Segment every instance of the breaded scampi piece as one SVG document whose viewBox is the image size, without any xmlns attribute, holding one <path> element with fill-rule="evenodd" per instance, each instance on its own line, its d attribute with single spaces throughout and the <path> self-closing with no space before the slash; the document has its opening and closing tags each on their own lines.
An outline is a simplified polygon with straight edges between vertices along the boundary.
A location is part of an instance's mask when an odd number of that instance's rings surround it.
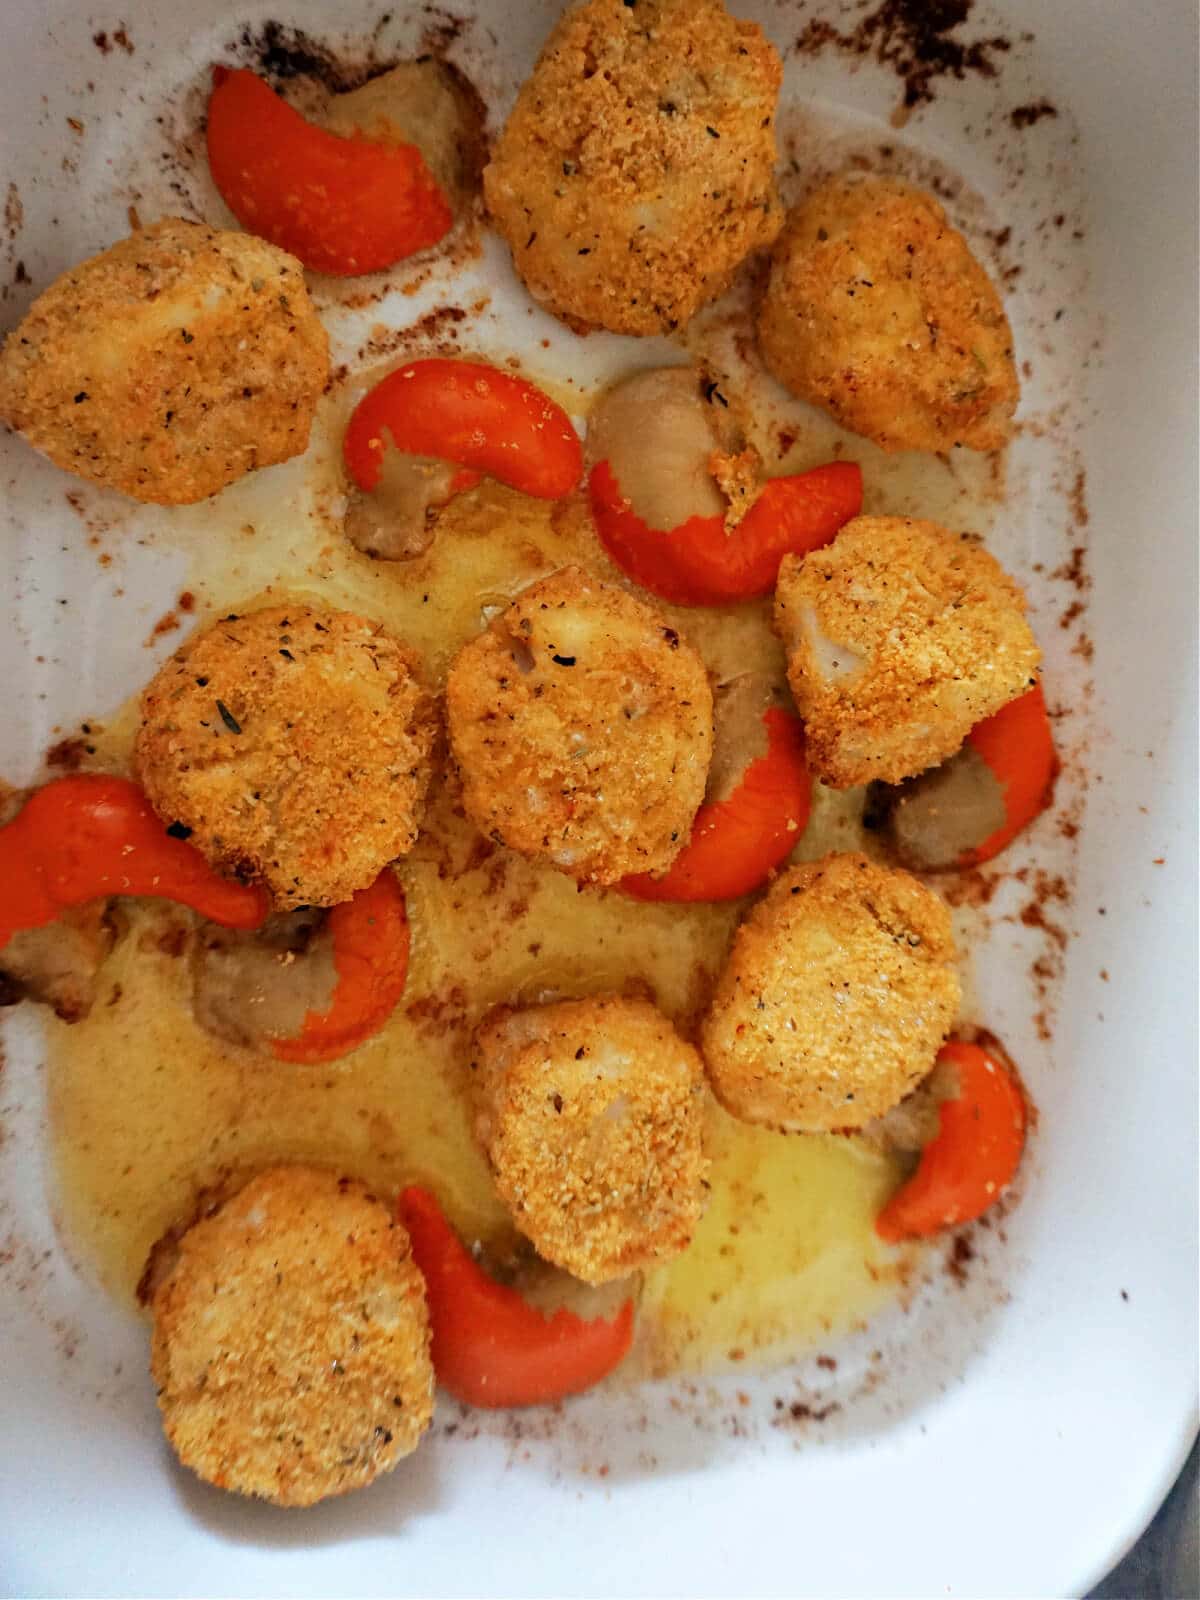
<svg viewBox="0 0 1200 1600">
<path fill-rule="evenodd" d="M 906 872 L 877 865 L 861 854 L 834 854 L 783 873 L 740 926 L 701 1030 L 701 1048 L 715 1094 L 734 1117 L 788 1131 L 819 1132 L 857 1129 L 888 1112 L 930 1072 L 961 1000 L 950 914 L 940 899 Z"/>
<path fill-rule="evenodd" d="M 168 218 L 141 231 L 60 276 L 35 302 L 0 352 L 0 417 L 57 465 L 93 483 L 144 501 L 172 505 L 202 501 L 250 471 L 303 453 L 329 368 L 327 336 L 307 293 L 301 265 L 291 255 L 254 236 Z"/>
<path fill-rule="evenodd" d="M 143 693 L 135 757 L 137 775 L 158 814 L 191 830 L 191 841 L 220 869 L 244 872 L 266 883 L 279 909 L 337 904 L 372 883 L 383 866 L 412 849 L 422 819 L 436 733 L 435 702 L 422 683 L 417 656 L 373 621 L 300 603 L 226 617 L 192 638 L 164 664 Z"/>
<path fill-rule="evenodd" d="M 851 174 L 825 181 L 792 211 L 774 249 L 770 279 L 758 315 L 759 342 L 771 372 L 794 394 L 826 410 L 841 424 L 887 450 L 945 451 L 959 445 L 986 452 L 1006 444 L 1019 395 L 1011 329 L 995 286 L 935 197 L 895 180 Z"/>
<path fill-rule="evenodd" d="M 446 695 L 449 741 L 463 781 L 464 808 L 483 834 L 528 856 L 544 858 L 582 881 L 610 885 L 628 873 L 664 871 L 686 843 L 704 792 L 712 749 L 713 699 L 703 661 L 656 609 L 572 566 L 530 586 L 486 631 L 459 651 L 449 674 Z"/>
<path fill-rule="evenodd" d="M 731 18 L 720 0 L 585 0 L 562 15 L 518 97 L 483 177 L 486 203 L 532 296 L 570 325 L 646 336 L 684 327 L 699 307 L 721 293 L 746 255 L 773 242 L 783 219 L 773 176 L 776 157 L 774 118 L 782 71 L 778 55 L 756 24 Z"/>
<path fill-rule="evenodd" d="M 151 1367 L 166 1436 L 184 1465 L 215 1486 L 287 1506 L 303 1506 L 365 1486 L 413 1451 L 432 1418 L 434 1385 L 424 1281 L 412 1259 L 408 1236 L 389 1210 L 360 1184 L 311 1167 L 287 1166 L 266 1171 L 181 1236 L 173 1265 L 154 1291 Z"/>
<path fill-rule="evenodd" d="M 704 1078 L 699 1056 L 650 1002 L 610 995 L 518 1009 L 499 1008 L 484 1019 L 475 1037 L 472 1059 L 476 1135 L 492 1166 L 499 1193 L 521 1229 L 542 1257 L 588 1283 L 602 1283 L 671 1257 L 688 1246 L 703 1209 L 708 1164 L 702 1153 Z"/>
<path fill-rule="evenodd" d="M 781 565 L 775 598 L 775 626 L 788 654 L 788 679 L 806 727 L 809 765 L 822 781 L 838 790 L 878 780 L 895 784 L 954 755 L 974 725 L 1032 687 L 1041 655 L 1025 617 L 1025 598 L 1019 586 L 980 545 L 933 522 L 893 517 L 858 517 L 845 525 L 831 544 L 804 557 L 786 556 Z"/>
</svg>

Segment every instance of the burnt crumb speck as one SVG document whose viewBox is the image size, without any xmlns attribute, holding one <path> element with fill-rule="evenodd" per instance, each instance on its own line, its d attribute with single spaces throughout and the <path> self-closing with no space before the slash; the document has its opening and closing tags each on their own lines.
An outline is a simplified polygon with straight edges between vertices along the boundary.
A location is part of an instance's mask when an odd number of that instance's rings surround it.
<svg viewBox="0 0 1200 1600">
<path fill-rule="evenodd" d="M 92 43 L 101 54 L 106 56 L 111 54 L 114 48 L 119 49 L 127 55 L 134 55 L 135 47 L 129 35 L 127 26 L 123 21 L 115 30 L 99 30 L 92 35 Z"/>
<path fill-rule="evenodd" d="M 345 92 L 359 87 L 371 78 L 395 66 L 400 57 L 379 54 L 373 42 L 365 52 L 340 54 L 302 29 L 274 19 L 268 19 L 258 24 L 245 26 L 238 37 L 229 43 L 229 51 L 276 87 L 299 78 L 314 79 L 330 92 Z"/>
<path fill-rule="evenodd" d="M 1041 931 L 1060 952 L 1065 950 L 1069 937 L 1066 929 L 1048 917 L 1044 908 L 1044 892 L 1040 891 L 1038 897 L 1031 900 L 1020 910 L 1019 917 L 1021 924 L 1029 928 Z M 1066 896 L 1057 896 L 1061 899 Z"/>
<path fill-rule="evenodd" d="M 1014 128 L 1021 131 L 1033 126 L 1045 118 L 1054 118 L 1058 116 L 1057 108 L 1047 100 L 1042 100 L 1017 107 L 1012 110 L 1009 120 Z"/>
<path fill-rule="evenodd" d="M 315 78 L 332 91 L 352 86 L 347 83 L 344 69 L 330 50 L 303 30 L 269 18 L 256 27 L 245 26 L 237 43 L 255 68 L 270 81 L 277 84 L 302 76 Z"/>
<path fill-rule="evenodd" d="M 175 610 L 167 610 L 155 623 L 150 635 L 144 642 L 146 647 L 152 646 L 157 639 L 179 628 L 179 620 Z"/>
<path fill-rule="evenodd" d="M 1054 580 L 1067 583 L 1079 593 L 1087 593 L 1091 588 L 1091 579 L 1087 566 L 1087 550 L 1085 545 L 1074 545 L 1067 559 L 1051 572 L 1051 576 Z"/>
<path fill-rule="evenodd" d="M 421 49 L 425 54 L 438 56 L 442 55 L 456 43 L 468 26 L 467 19 L 443 7 L 427 4 L 423 9 L 427 21 L 421 37 Z"/>
<path fill-rule="evenodd" d="M 787 1406 L 787 1416 L 794 1421 L 810 1421 L 821 1422 L 840 1411 L 841 1407 L 837 1401 L 818 1406 L 806 1401 L 796 1401 Z"/>
<path fill-rule="evenodd" d="M 876 61 L 892 69 L 904 84 L 904 105 L 909 108 L 933 101 L 935 80 L 944 76 L 962 80 L 969 74 L 990 80 L 998 75 L 997 59 L 1012 50 L 1012 40 L 998 35 L 966 40 L 957 35 L 970 16 L 974 0 L 882 0 L 846 33 L 824 18 L 813 18 L 797 37 L 794 47 L 797 53 L 814 56 L 829 48 Z"/>
<path fill-rule="evenodd" d="M 8 242 L 12 243 L 22 230 L 24 223 L 24 207 L 17 184 L 11 180 L 7 186 L 4 210 L 4 227 Z"/>
<path fill-rule="evenodd" d="M 968 1268 L 975 1258 L 974 1248 L 968 1236 L 964 1232 L 955 1235 L 946 1259 L 946 1269 L 949 1276 L 961 1286 L 966 1284 L 968 1276 Z"/>
</svg>

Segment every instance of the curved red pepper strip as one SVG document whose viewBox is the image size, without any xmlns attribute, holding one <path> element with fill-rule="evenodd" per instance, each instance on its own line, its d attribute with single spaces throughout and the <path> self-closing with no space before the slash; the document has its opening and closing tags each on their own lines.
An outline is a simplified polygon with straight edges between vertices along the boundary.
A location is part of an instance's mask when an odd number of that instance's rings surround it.
<svg viewBox="0 0 1200 1600">
<path fill-rule="evenodd" d="M 384 378 L 356 406 L 344 436 L 343 451 L 348 472 L 361 489 L 371 492 L 380 480 L 388 434 L 395 447 L 409 454 L 443 459 L 538 498 L 557 499 L 575 487 L 582 473 L 582 450 L 568 414 L 532 383 L 484 363 L 432 358 L 409 363 Z"/>
<path fill-rule="evenodd" d="M 1058 763 L 1041 683 L 976 726 L 967 737 L 966 743 L 975 749 L 992 771 L 1003 790 L 1006 822 L 982 843 L 959 859 L 961 866 L 976 865 L 993 857 L 1051 803 Z"/>
<path fill-rule="evenodd" d="M 432 1359 L 439 1383 L 459 1400 L 474 1406 L 496 1408 L 548 1403 L 593 1386 L 614 1369 L 626 1355 L 632 1342 L 634 1315 L 633 1300 L 626 1301 L 613 1319 L 585 1319 L 563 1308 L 548 1317 L 527 1303 L 516 1290 L 496 1283 L 473 1259 L 446 1220 L 436 1199 L 426 1190 L 414 1186 L 401 1192 L 397 1212 L 411 1239 L 414 1258 L 426 1281 L 432 1333 Z"/>
<path fill-rule="evenodd" d="M 607 460 L 596 465 L 589 474 L 589 496 L 598 536 L 615 564 L 647 590 L 675 604 L 716 605 L 751 599 L 769 593 L 777 580 L 779 565 L 785 553 L 805 554 L 830 542 L 842 526 L 862 510 L 862 469 L 854 462 L 834 462 L 797 475 L 769 480 L 751 509 L 732 533 L 727 533 L 721 516 L 693 517 L 667 533 L 650 530 L 625 499 Z"/>
<path fill-rule="evenodd" d="M 294 254 L 309 269 L 336 276 L 354 276 L 380 270 L 440 240 L 452 226 L 454 213 L 416 145 L 385 145 L 362 138 L 337 136 L 308 122 L 249 70 L 215 67 L 207 120 L 207 152 L 214 183 L 237 220 L 249 231 Z"/>
<path fill-rule="evenodd" d="M 410 945 L 410 933 L 404 892 L 392 871 L 386 867 L 372 885 L 330 910 L 328 921 L 337 980 L 328 1011 L 307 1013 L 300 1033 L 296 1038 L 271 1040 L 271 1052 L 280 1060 L 308 1063 L 327 1061 L 344 1056 L 383 1027 L 402 995 L 406 984 Z"/>
<path fill-rule="evenodd" d="M 242 884 L 217 874 L 193 845 L 170 835 L 138 786 L 126 779 L 96 774 L 80 774 L 55 780 L 35 792 L 11 822 L 0 831 L 0 947 L 18 930 L 42 926 L 54 920 L 65 908 L 112 895 L 154 896 L 176 901 L 225 926 L 251 929 L 261 924 L 269 911 L 269 897 L 261 887 Z"/>
<path fill-rule="evenodd" d="M 729 900 L 756 890 L 790 853 L 807 825 L 811 801 L 811 781 L 806 761 L 803 724 L 781 708 L 769 708 L 763 715 L 768 737 L 767 752 L 749 764 L 739 786 L 727 800 L 704 803 L 696 816 L 689 844 L 662 878 L 641 874 L 622 879 L 622 889 L 642 900 L 682 902 Z"/>
<path fill-rule="evenodd" d="M 1002 1061 L 976 1044 L 950 1040 L 940 1050 L 938 1060 L 951 1062 L 957 1071 L 960 1084 L 959 1096 L 941 1103 L 939 1132 L 923 1150 L 916 1173 L 893 1195 L 876 1219 L 876 1233 L 889 1242 L 926 1235 L 976 1219 L 999 1199 L 1015 1173 L 1024 1147 L 1027 1113 L 1022 1090 Z"/>
</svg>

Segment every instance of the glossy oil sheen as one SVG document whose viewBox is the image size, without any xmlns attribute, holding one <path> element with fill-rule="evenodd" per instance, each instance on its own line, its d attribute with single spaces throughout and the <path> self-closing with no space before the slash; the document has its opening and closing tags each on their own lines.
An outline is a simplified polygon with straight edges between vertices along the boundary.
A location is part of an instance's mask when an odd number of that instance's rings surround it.
<svg viewBox="0 0 1200 1600">
<path fill-rule="evenodd" d="M 471 1030 L 490 1005 L 646 986 L 684 1030 L 692 1029 L 744 906 L 646 906 L 615 891 L 579 890 L 570 877 L 486 844 L 460 814 L 452 784 L 439 784 L 421 841 L 400 869 L 414 938 L 405 998 L 384 1030 L 342 1062 L 310 1066 L 277 1063 L 213 1040 L 192 1019 L 184 920 L 176 909 L 145 903 L 127 908 L 130 925 L 104 971 L 99 1002 L 82 1024 L 48 1024 L 47 1061 L 51 1132 L 65 1239 L 87 1272 L 128 1301 L 156 1238 L 192 1213 L 198 1193 L 275 1160 L 310 1160 L 362 1177 L 387 1196 L 409 1181 L 432 1185 L 465 1237 L 500 1241 L 511 1228 L 470 1132 L 468 1056 Z M 633 1373 L 727 1368 L 757 1354 L 798 1350 L 860 1323 L 901 1284 L 906 1256 L 883 1247 L 873 1235 L 872 1218 L 899 1175 L 894 1162 L 852 1140 L 792 1138 L 745 1128 L 710 1105 L 713 1204 L 686 1259 L 648 1274 Z M 311 591 L 328 604 L 364 608 L 420 650 L 438 687 L 453 649 L 477 632 L 488 608 L 548 569 L 577 559 L 596 571 L 602 560 L 586 519 L 492 486 L 459 500 L 443 517 L 431 552 L 417 563 L 375 564 L 338 545 L 301 550 L 292 519 L 255 510 L 254 534 L 221 538 L 219 528 L 191 551 L 190 592 L 221 594 L 221 612 Z M 672 610 L 671 618 L 717 670 L 740 662 L 778 675 L 781 660 L 762 605 L 730 612 Z M 834 803 L 830 796 L 798 849 L 801 856 L 864 841 L 851 819 L 860 797 Z M 122 769 L 128 762 L 137 704 L 131 704 L 96 735 L 96 760 Z"/>
</svg>

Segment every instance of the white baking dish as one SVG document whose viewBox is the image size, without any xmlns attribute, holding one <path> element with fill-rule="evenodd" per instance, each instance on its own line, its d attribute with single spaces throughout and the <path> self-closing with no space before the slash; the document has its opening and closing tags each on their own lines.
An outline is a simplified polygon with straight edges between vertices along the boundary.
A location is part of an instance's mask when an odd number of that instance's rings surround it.
<svg viewBox="0 0 1200 1600">
<path fill-rule="evenodd" d="M 799 161 L 832 161 L 828 130 L 840 129 L 844 148 L 894 144 L 968 180 L 949 204 L 968 228 L 997 268 L 1020 267 L 1008 288 L 1020 353 L 1030 361 L 1006 504 L 988 538 L 1030 588 L 1066 760 L 1058 817 L 1081 826 L 1073 841 L 1047 826 L 1013 861 L 1069 880 L 1064 967 L 1039 997 L 1027 977 L 1046 935 L 1019 922 L 1020 885 L 999 896 L 975 967 L 978 1009 L 1018 1052 L 1041 1113 L 1020 1201 L 965 1288 L 940 1275 L 911 1308 L 847 1351 L 842 1409 L 821 1423 L 790 1413 L 812 1372 L 594 1397 L 548 1417 L 461 1423 L 452 1407 L 420 1453 L 367 1493 L 302 1514 L 223 1499 L 174 1467 L 159 1433 L 140 1323 L 107 1300 L 65 1254 L 53 1224 L 35 1017 L 11 1017 L 0 1084 L 0 1586 L 9 1594 L 1079 1594 L 1121 1554 L 1156 1508 L 1194 1435 L 1196 1399 L 1195 754 L 1195 13 L 1184 1 L 1010 0 L 967 19 L 964 37 L 1005 37 L 994 77 L 938 78 L 934 102 L 893 127 L 902 88 L 891 69 L 834 51 L 789 55 L 784 122 Z M 245 23 L 272 14 L 257 0 L 126 0 L 118 16 L 60 0 L 7 0 L 0 15 L 0 185 L 16 185 L 0 255 L 5 330 L 55 274 L 124 233 L 131 201 L 145 221 L 178 207 L 167 149 L 196 107 L 179 99 Z M 151 515 L 86 492 L 74 510 L 64 495 L 77 487 L 10 437 L 1 438 L 3 777 L 26 782 L 58 728 L 118 705 L 173 643 L 140 644 L 178 589 L 182 563 Z M 495 126 L 558 7 L 473 0 L 471 18 L 400 4 L 378 37 L 410 52 L 437 30 L 487 99 Z M 587 380 L 653 356 L 625 341 L 575 338 L 524 307 L 498 249 L 469 268 L 494 294 L 473 342 L 498 357 L 548 338 L 539 369 Z M 289 0 L 283 20 L 335 41 L 371 33 L 383 5 Z M 754 12 L 782 49 L 819 13 L 848 30 L 864 15 L 850 4 L 764 0 Z M 413 322 L 447 292 L 437 272 L 418 293 L 334 319 L 335 342 L 355 343 L 361 321 Z M 1058 575 L 1079 546 L 1093 586 L 1084 594 Z M 1046 101 L 1057 111 L 1016 128 L 1011 111 Z M 102 524 L 109 567 L 87 541 Z"/>
</svg>

